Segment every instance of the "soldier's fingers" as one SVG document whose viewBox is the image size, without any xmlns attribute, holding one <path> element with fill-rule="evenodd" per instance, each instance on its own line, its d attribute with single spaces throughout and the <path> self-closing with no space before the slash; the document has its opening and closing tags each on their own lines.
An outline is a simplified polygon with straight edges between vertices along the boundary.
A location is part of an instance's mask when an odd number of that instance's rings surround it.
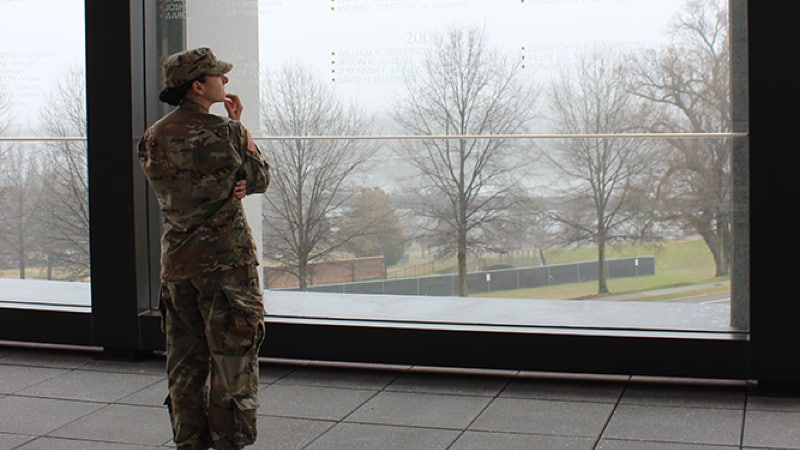
<svg viewBox="0 0 800 450">
<path fill-rule="evenodd" d="M 241 100 L 238 95 L 234 94 L 226 93 L 226 105 L 229 104 L 238 108 L 243 108 Z"/>
<path fill-rule="evenodd" d="M 246 180 L 240 180 L 236 182 L 234 190 L 234 196 L 240 199 L 244 198 L 246 194 Z"/>
</svg>

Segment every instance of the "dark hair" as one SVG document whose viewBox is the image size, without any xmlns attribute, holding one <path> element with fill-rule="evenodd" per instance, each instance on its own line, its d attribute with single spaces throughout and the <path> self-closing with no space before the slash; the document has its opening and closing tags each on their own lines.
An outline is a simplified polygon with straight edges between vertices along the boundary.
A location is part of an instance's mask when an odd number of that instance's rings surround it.
<svg viewBox="0 0 800 450">
<path fill-rule="evenodd" d="M 198 81 L 205 84 L 206 78 L 206 74 L 202 74 L 190 81 L 174 87 L 166 87 L 160 92 L 159 97 L 161 101 L 173 106 L 176 106 L 180 104 L 190 89 L 194 81 Z"/>
</svg>

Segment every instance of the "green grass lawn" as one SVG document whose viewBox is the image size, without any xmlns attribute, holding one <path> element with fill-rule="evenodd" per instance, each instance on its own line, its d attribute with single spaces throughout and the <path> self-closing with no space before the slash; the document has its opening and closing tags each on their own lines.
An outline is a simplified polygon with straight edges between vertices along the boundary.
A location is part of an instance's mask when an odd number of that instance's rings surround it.
<svg viewBox="0 0 800 450">
<path fill-rule="evenodd" d="M 728 277 L 716 278 L 713 257 L 704 242 L 698 238 L 665 243 L 659 246 L 645 245 L 630 245 L 610 247 L 606 250 L 608 259 L 623 258 L 639 256 L 655 256 L 655 275 L 649 276 L 608 279 L 609 294 L 618 294 L 647 291 L 679 286 L 698 285 L 697 293 L 723 292 L 728 290 Z M 493 292 L 480 295 L 487 297 L 572 299 L 597 297 L 597 281 L 526 289 Z M 547 263 L 551 265 L 597 260 L 596 248 L 585 247 L 574 249 L 559 249 L 546 252 Z M 669 298 L 669 296 L 650 297 L 651 300 Z M 714 282 L 713 286 L 707 285 Z"/>
</svg>

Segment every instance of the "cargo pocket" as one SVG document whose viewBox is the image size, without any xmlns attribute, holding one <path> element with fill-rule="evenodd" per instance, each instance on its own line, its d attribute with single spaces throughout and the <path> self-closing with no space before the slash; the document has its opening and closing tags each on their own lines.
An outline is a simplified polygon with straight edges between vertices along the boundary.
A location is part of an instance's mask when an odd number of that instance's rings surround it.
<svg viewBox="0 0 800 450">
<path fill-rule="evenodd" d="M 223 397 L 216 398 L 220 403 L 235 404 L 235 409 L 243 411 L 252 410 L 253 414 L 258 406 L 258 352 L 265 335 L 264 315 L 262 293 L 257 282 L 257 273 L 254 267 L 243 267 L 230 270 L 221 287 L 226 303 L 225 308 L 220 308 L 219 322 L 220 331 L 215 340 L 221 344 L 212 354 L 216 376 L 212 378 L 217 385 L 216 391 Z"/>
<path fill-rule="evenodd" d="M 224 340 L 224 351 L 226 356 L 242 356 L 249 355 L 256 356 L 265 335 L 264 318 L 263 295 L 258 285 L 256 267 L 248 266 L 232 270 L 232 279 L 222 288 L 229 304 L 228 318 Z"/>
</svg>

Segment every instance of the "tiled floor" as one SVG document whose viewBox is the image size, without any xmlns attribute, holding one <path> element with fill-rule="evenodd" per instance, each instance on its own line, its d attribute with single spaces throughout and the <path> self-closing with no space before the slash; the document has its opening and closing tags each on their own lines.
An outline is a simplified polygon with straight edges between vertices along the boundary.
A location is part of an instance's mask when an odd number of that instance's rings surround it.
<svg viewBox="0 0 800 450">
<path fill-rule="evenodd" d="M 759 396 L 749 383 L 739 381 L 675 380 L 621 376 L 601 377 L 498 371 L 474 371 L 413 367 L 340 365 L 266 360 L 262 361 L 258 442 L 251 448 L 270 449 L 534 449 L 673 450 L 800 449 L 800 398 Z M 98 352 L 59 348 L 0 346 L 0 449 L 155 449 L 171 447 L 167 411 L 162 405 L 166 390 L 163 356 L 140 362 L 105 361 Z"/>
</svg>

